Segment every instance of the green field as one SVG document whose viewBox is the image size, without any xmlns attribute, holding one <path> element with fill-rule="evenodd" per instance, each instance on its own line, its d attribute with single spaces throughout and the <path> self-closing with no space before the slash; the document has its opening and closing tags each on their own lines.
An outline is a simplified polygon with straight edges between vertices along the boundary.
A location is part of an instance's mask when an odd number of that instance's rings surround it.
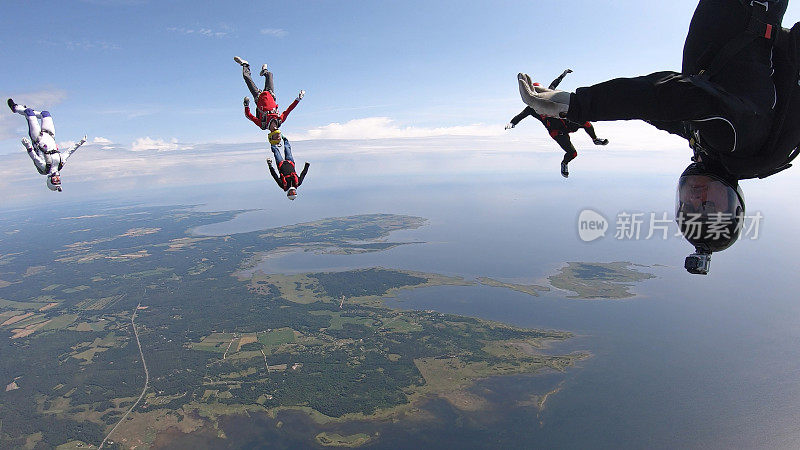
<svg viewBox="0 0 800 450">
<path fill-rule="evenodd" d="M 267 349 L 271 350 L 284 344 L 296 343 L 296 338 L 294 330 L 287 328 L 284 329 L 273 330 L 263 333 L 259 333 L 258 338 L 258 342 L 264 345 Z"/>
<path fill-rule="evenodd" d="M 27 302 L 13 301 L 7 300 L 0 298 L 0 310 L 8 309 L 19 310 L 37 310 L 45 305 L 50 302 Z"/>
<path fill-rule="evenodd" d="M 41 330 L 42 331 L 61 329 L 67 328 L 70 325 L 77 319 L 78 315 L 76 314 L 63 314 L 65 315 L 58 316 L 50 320 Z"/>
</svg>

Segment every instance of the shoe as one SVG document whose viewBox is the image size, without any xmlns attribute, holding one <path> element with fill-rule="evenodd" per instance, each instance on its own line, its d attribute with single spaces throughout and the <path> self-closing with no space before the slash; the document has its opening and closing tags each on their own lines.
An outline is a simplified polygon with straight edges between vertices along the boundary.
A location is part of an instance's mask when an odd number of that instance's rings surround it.
<svg viewBox="0 0 800 450">
<path fill-rule="evenodd" d="M 267 64 L 263 64 L 261 69 L 260 74 L 262 76 L 266 76 L 266 75 L 268 72 Z"/>
<path fill-rule="evenodd" d="M 568 178 L 569 177 L 568 164 L 569 163 L 563 162 L 561 164 L 561 174 L 564 178 Z"/>
<path fill-rule="evenodd" d="M 16 104 L 10 97 L 7 101 L 7 103 L 12 112 L 16 112 L 15 110 Z"/>
<path fill-rule="evenodd" d="M 234 61 L 242 66 L 249 66 L 249 65 L 248 61 L 245 60 L 238 56 L 234 56 Z"/>
<path fill-rule="evenodd" d="M 569 109 L 570 98 L 571 94 L 568 92 L 548 89 L 530 82 L 530 78 L 527 74 L 521 73 L 518 76 L 519 89 L 521 97 L 524 103 L 532 108 L 539 114 L 551 117 L 565 117 Z"/>
<path fill-rule="evenodd" d="M 594 139 L 593 142 L 596 145 L 604 146 L 608 144 L 610 140 L 606 139 L 602 139 L 598 138 L 599 139 Z"/>
</svg>

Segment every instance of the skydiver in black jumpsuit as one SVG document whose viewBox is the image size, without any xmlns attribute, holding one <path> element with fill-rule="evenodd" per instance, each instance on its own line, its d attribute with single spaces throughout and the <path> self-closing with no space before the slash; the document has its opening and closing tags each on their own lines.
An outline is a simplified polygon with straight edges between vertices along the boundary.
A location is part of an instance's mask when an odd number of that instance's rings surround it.
<svg viewBox="0 0 800 450">
<path fill-rule="evenodd" d="M 747 165 L 759 166 L 769 155 L 760 153 L 770 139 L 778 96 L 773 77 L 773 42 L 788 5 L 788 0 L 700 0 L 693 16 L 683 50 L 682 72 L 664 71 L 632 78 L 618 78 L 591 86 L 579 88 L 573 93 L 534 87 L 525 74 L 518 74 L 520 92 L 524 102 L 543 114 L 565 118 L 574 122 L 641 119 L 658 128 L 687 139 L 694 152 L 693 162 L 680 177 L 676 202 L 676 217 L 686 239 L 695 246 L 698 255 L 726 249 L 738 239 L 744 213 L 744 200 L 738 180 L 755 176 Z M 689 235 L 679 215 L 692 208 L 691 200 L 696 197 L 701 200 L 700 224 L 707 228 L 714 213 L 732 216 L 725 224 L 730 233 L 714 236 Z M 720 200 L 710 201 L 706 195 L 712 193 Z M 789 167 L 782 162 L 774 171 Z M 726 189 L 727 201 L 721 200 Z"/>
<path fill-rule="evenodd" d="M 520 121 L 529 116 L 536 118 L 543 124 L 548 131 L 550 135 L 559 145 L 564 150 L 565 155 L 561 163 L 561 173 L 565 178 L 569 176 L 568 163 L 577 157 L 577 151 L 571 142 L 569 135 L 583 128 L 592 139 L 595 145 L 608 145 L 608 140 L 598 138 L 591 123 L 587 121 L 582 124 L 576 123 L 565 119 L 549 117 L 538 114 L 532 107 L 527 106 L 523 111 L 514 117 L 506 127 L 506 129 L 514 128 Z M 572 72 L 572 69 L 567 69 L 549 85 L 549 89 L 555 89 L 567 74 Z M 539 83 L 533 83 L 535 86 Z"/>
</svg>

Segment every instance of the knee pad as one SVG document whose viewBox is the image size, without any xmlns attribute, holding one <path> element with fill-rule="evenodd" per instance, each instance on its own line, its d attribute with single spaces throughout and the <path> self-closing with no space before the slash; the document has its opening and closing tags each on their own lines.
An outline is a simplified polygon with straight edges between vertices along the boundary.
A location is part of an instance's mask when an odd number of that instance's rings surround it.
<svg viewBox="0 0 800 450">
<path fill-rule="evenodd" d="M 50 115 L 49 111 L 42 111 L 41 114 L 43 118 L 46 117 L 51 117 L 51 113 Z"/>
<path fill-rule="evenodd" d="M 33 109 L 31 108 L 26 108 L 24 111 L 24 112 L 26 115 L 27 116 L 35 116 L 35 113 Z"/>
</svg>

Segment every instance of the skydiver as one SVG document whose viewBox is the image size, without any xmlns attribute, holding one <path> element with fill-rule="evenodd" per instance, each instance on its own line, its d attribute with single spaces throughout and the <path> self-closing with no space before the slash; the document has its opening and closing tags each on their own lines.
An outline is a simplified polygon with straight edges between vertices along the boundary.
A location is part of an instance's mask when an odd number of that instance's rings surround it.
<svg viewBox="0 0 800 450">
<path fill-rule="evenodd" d="M 780 27 L 789 0 L 700 0 L 693 16 L 683 50 L 682 72 L 665 71 L 632 78 L 618 78 L 591 86 L 579 88 L 573 93 L 533 86 L 525 73 L 517 76 L 523 101 L 540 113 L 553 117 L 564 117 L 575 122 L 641 119 L 660 129 L 687 139 L 693 152 L 692 162 L 680 177 L 676 199 L 676 219 L 685 238 L 695 246 L 696 252 L 686 259 L 685 268 L 692 273 L 707 273 L 711 252 L 727 249 L 737 240 L 743 223 L 745 206 L 739 180 L 771 175 L 789 167 L 791 159 L 798 153 L 797 101 L 790 96 L 797 88 L 796 46 L 781 43 L 797 43 L 800 30 L 797 26 L 790 33 Z M 694 212 L 694 217 L 683 215 L 688 211 Z M 725 232 L 711 234 L 712 229 Z"/>
<path fill-rule="evenodd" d="M 297 196 L 297 189 L 302 183 L 310 167 L 310 163 L 306 162 L 302 173 L 298 176 L 295 169 L 295 162 L 291 150 L 291 145 L 286 137 L 281 136 L 280 131 L 276 130 L 271 132 L 269 137 L 273 154 L 277 163 L 277 172 L 273 167 L 272 160 L 268 158 L 267 161 L 270 172 L 276 182 L 287 194 L 287 199 L 294 200 Z M 285 154 L 282 157 L 280 149 L 282 140 Z"/>
<path fill-rule="evenodd" d="M 54 137 L 55 131 L 54 124 L 51 114 L 47 111 L 36 111 L 24 105 L 19 105 L 9 98 L 7 103 L 12 112 L 25 116 L 28 123 L 29 138 L 23 138 L 22 143 L 40 174 L 46 175 L 46 186 L 52 191 L 62 192 L 60 172 L 69 157 L 82 145 L 86 142 L 86 136 L 63 153 L 59 150 Z"/>
<path fill-rule="evenodd" d="M 579 124 L 565 119 L 549 117 L 538 114 L 532 107 L 527 106 L 524 110 L 513 118 L 505 128 L 507 130 L 513 128 L 522 120 L 528 116 L 532 116 L 538 119 L 545 127 L 551 136 L 565 152 L 564 158 L 561 163 L 561 175 L 566 178 L 569 176 L 568 163 L 577 157 L 577 151 L 571 142 L 569 134 L 575 132 L 580 129 L 584 129 L 592 139 L 595 145 L 607 145 L 609 141 L 606 139 L 599 139 L 595 133 L 594 128 L 590 122 Z M 568 73 L 572 73 L 572 69 L 567 69 L 549 85 L 549 89 L 555 89 Z M 528 78 L 527 83 L 534 85 L 540 85 L 537 83 L 531 83 Z"/>
<path fill-rule="evenodd" d="M 265 77 L 265 85 L 263 90 L 259 89 L 252 80 L 249 63 L 236 55 L 233 60 L 242 66 L 244 80 L 254 99 L 256 99 L 256 116 L 252 115 L 249 108 L 250 98 L 245 96 L 243 101 L 245 116 L 263 130 L 275 131 L 281 126 L 290 112 L 294 109 L 305 94 L 304 90 L 300 91 L 297 97 L 283 113 L 278 114 L 278 106 L 275 95 L 274 90 L 273 74 L 267 68 L 267 64 L 263 64 L 260 73 L 260 75 Z"/>
</svg>

